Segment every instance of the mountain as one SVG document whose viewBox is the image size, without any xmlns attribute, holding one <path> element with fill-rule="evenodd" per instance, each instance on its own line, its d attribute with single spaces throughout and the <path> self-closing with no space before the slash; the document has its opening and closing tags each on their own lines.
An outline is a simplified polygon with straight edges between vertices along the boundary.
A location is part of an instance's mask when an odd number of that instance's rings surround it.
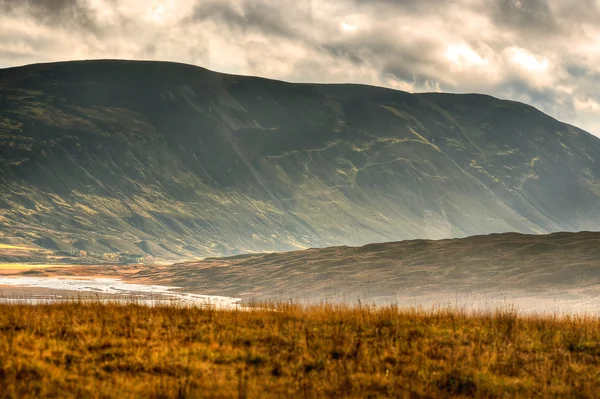
<svg viewBox="0 0 600 399">
<path fill-rule="evenodd" d="M 0 237 L 36 243 L 52 242 L 82 250 L 98 248 L 176 258 L 257 252 L 426 238 L 436 239 L 510 231 L 533 233 L 560 231 L 596 230 L 600 224 L 600 140 L 582 130 L 560 122 L 527 105 L 476 94 L 414 94 L 377 87 L 350 85 L 293 84 L 259 78 L 227 75 L 184 64 L 103 60 L 33 65 L 0 70 Z"/>
<path fill-rule="evenodd" d="M 524 311 L 545 311 L 600 312 L 598 298 L 600 294 L 600 232 L 580 232 L 576 233 L 554 233 L 547 235 L 528 235 L 509 233 L 441 240 L 410 240 L 398 242 L 370 244 L 360 247 L 343 246 L 293 251 L 285 253 L 249 254 L 223 258 L 212 258 L 163 266 L 85 266 L 11 272 L 16 275 L 49 276 L 100 276 L 123 278 L 126 282 L 181 287 L 187 292 L 241 298 L 247 303 L 267 301 L 284 302 L 288 301 L 318 303 L 324 302 L 378 304 L 463 306 L 473 309 L 513 305 Z"/>
</svg>

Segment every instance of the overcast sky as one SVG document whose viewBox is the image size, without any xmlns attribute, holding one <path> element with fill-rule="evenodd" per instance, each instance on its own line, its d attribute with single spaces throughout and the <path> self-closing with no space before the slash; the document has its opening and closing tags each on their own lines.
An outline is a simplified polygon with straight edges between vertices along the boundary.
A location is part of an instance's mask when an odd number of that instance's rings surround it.
<svg viewBox="0 0 600 399">
<path fill-rule="evenodd" d="M 600 0 L 306 0 L 0 0 L 0 68 L 38 62 L 102 58 L 169 60 L 194 64 L 222 72 L 260 76 L 298 82 L 356 82 L 390 87 L 412 92 L 433 91 L 478 92 L 529 103 L 557 118 L 600 135 Z"/>
</svg>

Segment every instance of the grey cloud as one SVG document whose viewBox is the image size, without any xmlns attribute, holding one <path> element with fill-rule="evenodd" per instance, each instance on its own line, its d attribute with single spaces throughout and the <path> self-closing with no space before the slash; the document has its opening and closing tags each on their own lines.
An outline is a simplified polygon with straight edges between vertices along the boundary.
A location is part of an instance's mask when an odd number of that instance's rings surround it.
<svg viewBox="0 0 600 399">
<path fill-rule="evenodd" d="M 218 20 L 224 23 L 229 27 L 235 29 L 240 29 L 244 32 L 248 30 L 257 30 L 263 33 L 292 38 L 302 35 L 292 28 L 290 19 L 293 15 L 286 14 L 280 9 L 272 3 L 268 3 L 260 0 L 255 1 L 242 3 L 242 7 L 238 9 L 231 3 L 218 1 L 202 2 L 196 6 L 192 16 L 187 21 L 195 21 Z"/>
<path fill-rule="evenodd" d="M 155 56 L 157 54 L 158 48 L 156 44 L 151 43 L 145 46 L 140 50 L 139 55 L 143 58 L 151 58 Z"/>
<path fill-rule="evenodd" d="M 409 82 L 414 81 L 417 87 L 424 85 L 425 82 L 436 81 L 442 84 L 446 79 L 440 75 L 440 66 L 434 62 L 428 62 L 424 59 L 417 58 L 415 53 L 405 51 L 404 53 L 400 53 L 395 56 L 391 56 L 383 60 L 381 70 L 381 76 L 391 75 L 396 79 L 402 81 Z"/>
<path fill-rule="evenodd" d="M 398 64 L 405 64 L 408 68 L 413 67 L 417 64 L 428 64 L 434 61 L 433 53 L 435 53 L 437 45 L 433 42 L 421 39 L 407 40 L 398 39 L 385 34 L 388 32 L 380 30 L 376 30 L 356 38 L 338 39 L 332 39 L 323 43 L 320 48 L 334 56 L 346 58 L 356 64 L 362 64 L 368 62 L 378 63 L 384 68 L 389 64 L 393 63 Z"/>
<path fill-rule="evenodd" d="M 96 22 L 95 12 L 90 9 L 84 0 L 0 0 L 0 7 L 4 12 L 13 14 L 24 13 L 32 17 L 43 24 L 57 26 L 59 25 L 76 26 L 95 33 L 99 33 L 99 28 Z"/>
<path fill-rule="evenodd" d="M 594 80 L 600 82 L 600 71 L 595 71 L 584 65 L 579 65 L 575 63 L 570 63 L 566 65 L 566 69 L 569 74 L 570 75 L 575 78 L 589 78 Z"/>
<path fill-rule="evenodd" d="M 500 0 L 493 2 L 489 2 L 491 11 L 490 15 L 495 23 L 500 26 L 505 26 L 514 29 L 545 34 L 558 33 L 560 28 L 552 9 L 546 0 Z"/>
<path fill-rule="evenodd" d="M 583 66 L 575 64 L 568 64 L 567 66 L 566 64 L 566 69 L 569 74 L 574 77 L 583 77 L 591 75 L 589 69 Z"/>
<path fill-rule="evenodd" d="M 346 5 L 351 10 L 356 7 L 363 8 L 375 8 L 382 11 L 400 11 L 406 14 L 420 14 L 438 11 L 452 5 L 457 3 L 456 1 L 440 0 L 346 0 L 341 3 Z"/>
<path fill-rule="evenodd" d="M 560 15 L 562 19 L 569 21 L 571 26 L 578 25 L 582 22 L 589 22 L 597 24 L 600 17 L 600 3 L 596 0 L 578 0 L 576 1 L 560 1 L 555 5 L 556 9 L 555 10 L 557 15 Z"/>
<path fill-rule="evenodd" d="M 580 88 L 585 89 L 587 95 L 591 97 L 600 96 L 600 65 L 596 64 L 580 64 L 573 60 L 570 59 L 565 61 L 565 70 L 568 77 L 564 83 Z"/>
<path fill-rule="evenodd" d="M 334 44 L 326 44 L 320 47 L 325 51 L 329 53 L 332 57 L 339 58 L 344 58 L 351 62 L 352 64 L 357 65 L 365 64 L 367 62 L 372 58 L 372 52 L 365 48 L 361 48 L 356 46 L 350 46 L 343 44 L 336 45 Z"/>
<path fill-rule="evenodd" d="M 539 106 L 548 109 L 561 101 L 561 96 L 550 88 L 537 88 L 525 81 L 520 79 L 513 78 L 508 80 L 497 86 L 497 91 L 519 97 L 526 97 L 529 102 L 535 103 Z"/>
</svg>

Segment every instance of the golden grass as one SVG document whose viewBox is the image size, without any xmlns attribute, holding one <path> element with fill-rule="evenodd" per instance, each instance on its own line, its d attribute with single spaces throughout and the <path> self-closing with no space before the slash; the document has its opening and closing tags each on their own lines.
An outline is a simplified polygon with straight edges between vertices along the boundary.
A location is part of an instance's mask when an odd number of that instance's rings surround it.
<svg viewBox="0 0 600 399">
<path fill-rule="evenodd" d="M 17 246 L 9 244 L 6 244 L 0 243 L 0 249 L 4 249 L 23 250 L 30 250 L 33 248 L 29 247 L 21 246 Z"/>
<path fill-rule="evenodd" d="M 72 267 L 72 264 L 46 264 L 12 263 L 0 263 L 0 269 L 13 270 L 21 270 L 36 269 L 57 268 Z"/>
<path fill-rule="evenodd" d="M 492 314 L 470 315 L 448 310 L 424 311 L 387 308 L 317 306 L 306 308 L 290 305 L 278 305 L 275 310 L 233 311 L 170 307 L 154 307 L 79 302 L 47 305 L 0 305 L 0 398 L 212 398 L 421 397 L 426 398 L 467 397 L 491 398 L 502 397 L 596 397 L 600 391 L 600 320 L 592 317 L 525 317 L 508 310 Z"/>
</svg>

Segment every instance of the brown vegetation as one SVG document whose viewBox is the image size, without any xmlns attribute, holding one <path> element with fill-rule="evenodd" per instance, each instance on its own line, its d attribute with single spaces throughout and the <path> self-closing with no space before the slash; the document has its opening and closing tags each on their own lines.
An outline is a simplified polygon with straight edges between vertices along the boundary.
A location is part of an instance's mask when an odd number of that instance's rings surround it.
<svg viewBox="0 0 600 399">
<path fill-rule="evenodd" d="M 277 306 L 277 311 L 220 311 L 207 309 L 90 303 L 71 303 L 37 306 L 0 304 L 0 398 L 78 397 L 158 398 L 369 397 L 594 397 L 600 390 L 600 321 L 595 318 L 571 317 L 522 317 L 510 310 L 484 315 L 468 315 L 447 310 L 425 311 L 365 307 L 347 308 L 324 306 L 305 308 L 289 305 Z"/>
</svg>

